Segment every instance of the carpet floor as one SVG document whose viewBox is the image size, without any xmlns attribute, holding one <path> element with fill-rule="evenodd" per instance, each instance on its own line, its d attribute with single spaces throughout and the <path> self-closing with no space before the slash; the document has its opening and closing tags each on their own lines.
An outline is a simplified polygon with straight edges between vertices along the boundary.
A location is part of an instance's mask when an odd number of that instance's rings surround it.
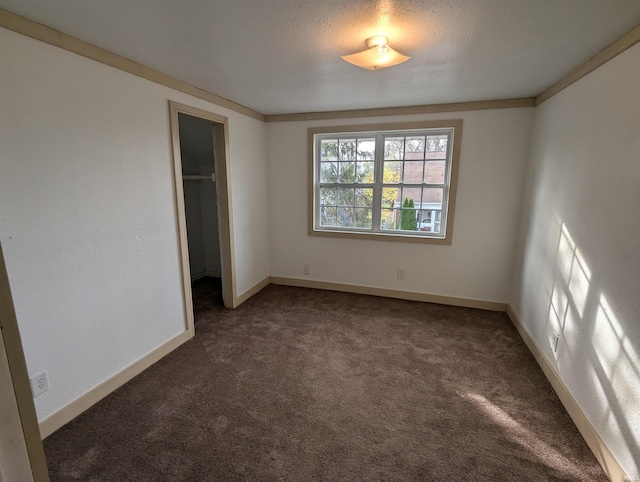
<svg viewBox="0 0 640 482">
<path fill-rule="evenodd" d="M 504 313 L 316 290 L 270 285 L 238 308 L 230 311 L 219 305 L 219 293 L 194 292 L 197 336 L 44 440 L 52 481 L 159 481 L 308 480 L 347 481 L 365 480 L 520 481 L 569 480 L 597 481 L 608 480 L 534 360 Z"/>
</svg>

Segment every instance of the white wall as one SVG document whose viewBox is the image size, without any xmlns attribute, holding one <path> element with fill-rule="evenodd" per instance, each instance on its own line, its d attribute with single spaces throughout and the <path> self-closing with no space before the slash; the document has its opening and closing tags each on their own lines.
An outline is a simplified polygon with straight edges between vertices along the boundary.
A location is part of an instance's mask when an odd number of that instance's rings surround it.
<svg viewBox="0 0 640 482">
<path fill-rule="evenodd" d="M 640 376 L 639 372 L 640 328 L 640 44 L 614 59 L 541 105 L 537 108 L 523 215 L 511 303 L 604 441 L 633 480 L 640 478 Z M 556 354 L 551 347 L 551 338 L 554 332 L 562 333 Z"/>
<path fill-rule="evenodd" d="M 506 301 L 514 253 L 525 166 L 534 108 L 520 108 L 456 113 L 368 118 L 331 121 L 311 121 L 268 123 L 269 182 L 272 187 L 270 194 L 270 222 L 271 276 L 303 278 L 303 264 L 312 264 L 309 279 L 492 301 Z M 462 143 L 452 245 L 448 246 L 368 240 L 359 240 L 308 236 L 308 206 L 307 200 L 308 178 L 307 128 L 316 126 L 382 123 L 463 118 Z M 397 280 L 396 267 L 407 268 L 406 280 Z"/>
<path fill-rule="evenodd" d="M 30 376 L 47 369 L 51 388 L 35 400 L 38 416 L 42 420 L 185 330 L 173 185 L 168 99 L 229 116 L 232 208 L 234 217 L 237 292 L 242 293 L 269 275 L 266 179 L 266 129 L 264 123 L 18 34 L 0 28 L 0 232 Z"/>
<path fill-rule="evenodd" d="M 188 243 L 190 272 L 192 277 L 202 274 L 206 271 L 202 216 L 201 195 L 200 182 L 184 182 L 183 187 L 184 191 L 187 237 Z"/>
<path fill-rule="evenodd" d="M 202 212 L 201 222 L 203 231 L 204 265 L 205 270 L 209 275 L 221 275 L 221 261 L 218 225 L 217 200 L 217 194 L 216 183 L 209 181 L 200 181 L 200 200 Z"/>
<path fill-rule="evenodd" d="M 269 224 L 267 170 L 267 153 L 266 149 L 267 133 L 265 124 L 248 117 L 237 115 L 232 125 L 236 132 L 231 141 L 231 158 L 244 161 L 235 163 L 232 167 L 233 180 L 232 185 L 233 206 L 232 211 L 235 234 L 234 245 L 236 262 L 237 292 L 241 294 L 249 290 L 269 276 L 270 272 L 269 247 Z"/>
</svg>

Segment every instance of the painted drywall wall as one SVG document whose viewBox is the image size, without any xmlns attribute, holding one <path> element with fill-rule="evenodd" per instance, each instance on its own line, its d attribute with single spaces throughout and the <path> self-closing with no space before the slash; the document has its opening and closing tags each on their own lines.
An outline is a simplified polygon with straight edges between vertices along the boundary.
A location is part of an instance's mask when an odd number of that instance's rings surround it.
<svg viewBox="0 0 640 482">
<path fill-rule="evenodd" d="M 203 240 L 205 271 L 206 275 L 216 276 L 220 276 L 221 272 L 220 244 L 219 239 L 217 204 L 217 191 L 215 183 L 208 181 L 200 181 L 200 199 L 202 215 L 201 220 L 203 231 Z M 208 175 L 212 173 L 211 170 L 202 174 Z"/>
<path fill-rule="evenodd" d="M 241 294 L 269 275 L 265 139 L 264 123 L 4 29 L 0 29 L 0 173 L 0 232 L 30 375 L 47 369 L 51 388 L 35 400 L 39 421 L 46 418 L 186 329 L 185 324 L 173 183 L 168 100 L 173 100 L 229 117 L 229 151 L 237 293 Z"/>
<path fill-rule="evenodd" d="M 183 187 L 184 191 L 185 205 L 185 211 L 189 257 L 190 272 L 192 278 L 198 278 L 206 272 L 204 244 L 201 201 L 201 191 L 199 182 L 185 182 Z"/>
<path fill-rule="evenodd" d="M 640 375 L 639 371 L 640 335 L 640 87 L 640 48 L 639 44 L 617 57 L 541 105 L 537 108 L 519 245 L 510 302 L 606 444 L 633 480 L 640 480 Z M 556 352 L 552 347 L 554 332 L 562 335 Z"/>
<path fill-rule="evenodd" d="M 234 246 L 236 262 L 237 292 L 240 296 L 268 277 L 270 273 L 269 240 L 270 225 L 269 216 L 267 154 L 267 133 L 265 123 L 248 117 L 239 115 L 234 118 L 233 127 L 236 133 L 230 142 L 231 156 L 238 161 L 232 164 L 232 190 L 233 203 L 232 212 L 234 227 Z"/>
<path fill-rule="evenodd" d="M 210 180 L 184 181 L 184 190 L 190 265 L 192 278 L 207 275 L 220 276 L 221 270 L 220 245 L 219 239 L 217 205 L 217 195 L 216 184 Z M 183 114 L 179 114 L 179 124 L 183 174 L 211 176 L 215 172 L 214 157 L 215 140 L 212 122 Z"/>
<path fill-rule="evenodd" d="M 308 279 L 500 302 L 506 301 L 514 252 L 526 158 L 533 116 L 533 108 L 352 119 L 336 121 L 312 121 L 268 123 L 269 182 L 272 187 L 270 197 L 271 275 L 276 276 Z M 448 246 L 368 240 L 359 240 L 308 236 L 308 174 L 307 131 L 309 127 L 332 125 L 374 124 L 421 120 L 452 119 L 463 118 L 463 131 L 452 245 Z M 397 280 L 397 267 L 407 268 L 406 280 Z M 311 276 L 303 275 L 303 264 L 311 264 Z"/>
</svg>

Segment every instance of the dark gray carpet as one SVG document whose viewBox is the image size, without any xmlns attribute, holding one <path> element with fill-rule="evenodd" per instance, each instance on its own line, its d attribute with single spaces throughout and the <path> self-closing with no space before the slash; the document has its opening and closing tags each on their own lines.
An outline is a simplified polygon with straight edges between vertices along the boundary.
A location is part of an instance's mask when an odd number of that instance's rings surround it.
<svg viewBox="0 0 640 482">
<path fill-rule="evenodd" d="M 234 311 L 224 309 L 201 293 L 195 299 L 198 315 L 196 337 L 44 441 L 53 481 L 83 481 L 350 480 L 518 480 L 607 480 L 599 466 L 532 357 L 504 313 L 271 285 Z"/>
</svg>

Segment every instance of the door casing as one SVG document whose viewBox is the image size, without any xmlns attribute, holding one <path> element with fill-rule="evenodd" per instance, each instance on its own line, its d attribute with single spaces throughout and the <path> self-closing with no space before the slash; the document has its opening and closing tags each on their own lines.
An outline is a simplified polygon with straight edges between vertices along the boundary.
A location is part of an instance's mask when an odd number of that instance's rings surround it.
<svg viewBox="0 0 640 482">
<path fill-rule="evenodd" d="M 231 188 L 229 176 L 229 126 L 227 117 L 169 100 L 171 135 L 174 171 L 173 169 L 174 190 L 181 264 L 183 291 L 186 323 L 191 338 L 195 334 L 194 319 L 192 301 L 191 280 L 187 234 L 180 142 L 178 117 L 180 113 L 210 121 L 215 124 L 215 161 L 216 187 L 218 195 L 218 201 L 217 205 L 219 226 L 222 289 L 225 308 L 234 308 L 238 306 L 235 278 L 235 264 L 233 234 L 231 194 Z"/>
</svg>

